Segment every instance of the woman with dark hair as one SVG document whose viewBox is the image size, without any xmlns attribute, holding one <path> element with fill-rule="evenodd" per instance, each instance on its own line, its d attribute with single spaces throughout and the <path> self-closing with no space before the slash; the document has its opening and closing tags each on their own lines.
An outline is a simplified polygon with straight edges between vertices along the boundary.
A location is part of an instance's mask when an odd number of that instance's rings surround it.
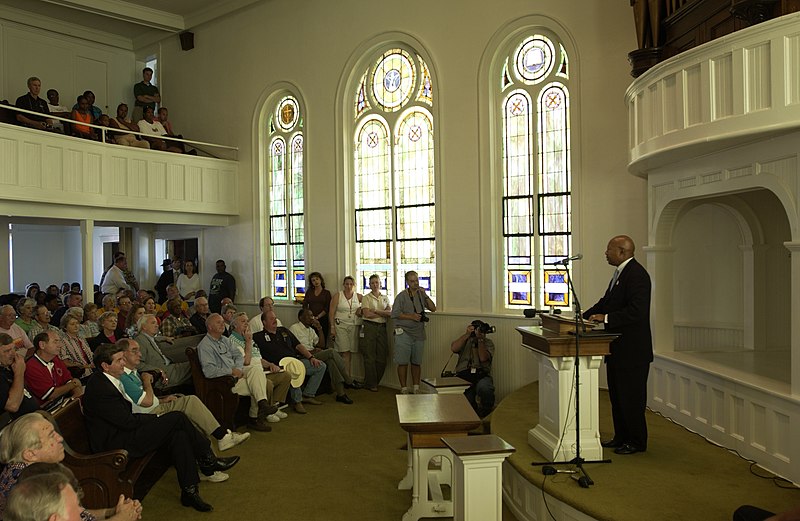
<svg viewBox="0 0 800 521">
<path fill-rule="evenodd" d="M 186 260 L 183 267 L 183 271 L 178 277 L 176 283 L 177 288 L 182 298 L 187 302 L 189 306 L 192 306 L 196 297 L 196 292 L 201 290 L 201 284 L 200 277 L 195 270 L 195 263 L 191 260 Z"/>
<path fill-rule="evenodd" d="M 306 291 L 302 302 L 303 306 L 311 310 L 315 318 L 320 322 L 325 338 L 320 339 L 320 345 L 325 346 L 327 342 L 327 336 L 330 330 L 329 311 L 332 298 L 331 293 L 325 287 L 325 282 L 321 272 L 312 272 L 308 277 L 306 281 Z"/>
<path fill-rule="evenodd" d="M 125 333 L 131 338 L 138 333 L 136 326 L 140 318 L 146 314 L 146 310 L 144 305 L 139 303 L 134 303 L 130 311 L 127 316 Z"/>
<path fill-rule="evenodd" d="M 34 282 L 32 282 L 26 286 L 26 291 L 25 296 L 29 298 L 35 298 L 36 294 L 40 292 L 40 287 L 38 283 Z"/>
</svg>

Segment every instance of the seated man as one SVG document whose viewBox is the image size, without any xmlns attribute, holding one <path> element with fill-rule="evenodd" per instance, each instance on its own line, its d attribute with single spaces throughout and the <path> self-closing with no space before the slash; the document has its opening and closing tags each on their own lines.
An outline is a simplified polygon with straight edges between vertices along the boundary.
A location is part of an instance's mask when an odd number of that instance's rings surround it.
<svg viewBox="0 0 800 521">
<path fill-rule="evenodd" d="M 161 122 L 167 133 L 167 136 L 174 137 L 181 139 L 185 139 L 183 135 L 175 133 L 171 123 L 168 118 L 168 109 L 162 106 L 158 108 L 157 118 L 159 122 Z M 185 144 L 182 142 L 174 142 L 174 145 L 180 148 L 182 153 L 187 153 Z M 197 155 L 197 150 L 190 150 L 188 153 L 192 155 Z"/>
<path fill-rule="evenodd" d="M 206 297 L 197 297 L 195 300 L 194 309 L 195 311 L 190 318 L 190 322 L 199 334 L 206 334 L 207 332 L 205 323 L 210 315 L 210 311 L 208 301 Z"/>
<path fill-rule="evenodd" d="M 27 81 L 29 92 L 26 94 L 17 98 L 15 106 L 19 108 L 44 114 L 49 115 L 50 112 L 46 101 L 39 97 L 41 86 L 41 80 L 36 77 L 30 77 Z M 17 113 L 16 118 L 18 122 L 27 127 L 45 130 L 49 130 L 53 128 L 54 120 L 48 118 L 21 113 Z"/>
<path fill-rule="evenodd" d="M 8 496 L 22 476 L 24 470 L 34 465 L 57 464 L 64 459 L 63 438 L 56 432 L 52 423 L 39 413 L 31 413 L 20 417 L 6 427 L 0 440 L 0 460 L 7 464 L 0 475 L 0 519 L 9 519 L 6 510 Z M 115 507 L 83 512 L 82 519 L 109 519 L 115 521 L 125 521 L 140 518 L 142 507 L 139 501 L 121 497 Z"/>
<path fill-rule="evenodd" d="M 83 304 L 81 292 L 69 292 L 65 298 L 65 305 L 57 309 L 53 314 L 50 321 L 51 325 L 55 326 L 59 326 L 61 319 L 68 310 L 72 308 L 82 308 Z"/>
<path fill-rule="evenodd" d="M 62 336 L 53 331 L 46 331 L 37 335 L 33 340 L 36 350 L 33 356 L 26 361 L 25 385 L 40 405 L 58 400 L 67 395 L 77 398 L 83 395 L 83 388 L 79 379 L 73 378 L 65 363 L 59 358 L 63 345 Z"/>
<path fill-rule="evenodd" d="M 163 317 L 160 329 L 163 336 L 172 338 L 197 334 L 196 329 L 186 317 L 182 309 L 183 300 L 177 299 L 171 299 L 166 302 L 168 313 Z"/>
<path fill-rule="evenodd" d="M 124 103 L 120 103 L 117 108 L 117 112 L 116 117 L 110 119 L 110 127 L 122 130 L 127 130 L 135 132 L 139 132 L 139 126 L 127 118 L 128 110 L 128 106 Z M 116 143 L 122 145 L 150 149 L 149 143 L 143 139 L 139 139 L 136 135 L 128 133 L 117 133 L 110 133 Z"/>
<path fill-rule="evenodd" d="M 14 340 L 8 335 L 0 332 L 0 408 L 10 413 L 12 419 L 39 409 L 38 403 L 24 387 L 26 364 L 24 359 L 15 349 Z"/>
<path fill-rule="evenodd" d="M 197 348 L 198 356 L 204 375 L 209 378 L 231 375 L 237 380 L 231 391 L 239 395 L 251 397 L 249 413 L 249 425 L 257 430 L 267 432 L 271 431 L 267 417 L 278 412 L 278 407 L 271 403 L 271 397 L 273 390 L 273 385 L 266 377 L 262 369 L 253 365 L 244 366 L 244 356 L 228 337 L 223 336 L 224 326 L 224 321 L 219 314 L 212 314 L 206 322 L 207 334 L 200 342 Z M 252 343 L 252 335 L 248 333 L 245 337 L 245 343 Z"/>
<path fill-rule="evenodd" d="M 123 354 L 118 346 L 105 344 L 98 347 L 94 355 L 94 365 L 103 370 L 94 373 L 88 381 L 82 404 L 89 434 L 90 446 L 94 452 L 117 449 L 126 449 L 131 457 L 138 458 L 163 447 L 168 449 L 176 469 L 181 491 L 181 503 L 203 512 L 212 511 L 213 507 L 204 501 L 199 494 L 197 467 L 205 476 L 212 476 L 215 471 L 225 471 L 237 463 L 240 457 L 219 458 L 214 455 L 208 439 L 191 424 L 186 415 L 176 410 L 160 415 L 133 414 L 131 402 L 124 397 L 122 384 L 120 379 L 124 372 Z"/>
<path fill-rule="evenodd" d="M 217 440 L 219 451 L 225 451 L 245 441 L 250 437 L 250 433 L 238 433 L 222 428 L 212 414 L 196 395 L 171 395 L 159 397 L 155 396 L 153 389 L 153 373 L 149 372 L 138 373 L 137 369 L 141 359 L 141 352 L 138 343 L 131 339 L 122 339 L 117 341 L 116 345 L 122 349 L 125 368 L 124 374 L 120 378 L 127 396 L 132 401 L 134 414 L 150 414 L 159 415 L 172 411 L 182 411 L 196 427 L 207 436 L 212 436 Z M 229 478 L 226 474 L 218 472 L 209 477 L 209 481 L 223 481 Z"/>
<path fill-rule="evenodd" d="M 315 319 L 311 310 L 307 308 L 301 308 L 298 312 L 299 321 L 291 326 L 289 330 L 297 339 L 303 345 L 318 359 L 326 364 L 328 373 L 337 396 L 336 400 L 343 403 L 352 404 L 352 400 L 344 393 L 344 387 L 358 389 L 362 387 L 360 383 L 356 381 L 348 374 L 345 363 L 341 355 L 333 348 L 325 349 L 319 338 L 323 337 L 320 322 Z"/>
<path fill-rule="evenodd" d="M 147 136 L 143 138 L 148 141 L 152 149 L 163 151 L 168 151 L 178 153 L 182 153 L 181 148 L 172 143 L 160 138 L 160 136 L 166 136 L 167 133 L 162 124 L 158 121 L 154 119 L 154 113 L 152 107 L 143 107 L 143 119 L 138 122 L 139 131 Z"/>
<path fill-rule="evenodd" d="M 10 521 L 81 521 L 81 511 L 78 494 L 66 476 L 59 472 L 53 472 L 37 475 L 21 480 L 9 495 L 8 503 L 4 518 Z"/>
<path fill-rule="evenodd" d="M 290 401 L 295 411 L 301 414 L 306 413 L 303 403 L 321 406 L 322 402 L 316 399 L 316 393 L 326 370 L 326 364 L 317 358 L 303 345 L 297 339 L 288 329 L 277 326 L 277 318 L 273 310 L 263 315 L 264 330 L 254 335 L 254 340 L 260 351 L 262 357 L 275 364 L 279 364 L 284 357 L 298 358 L 304 363 L 308 380 L 303 389 L 293 387 L 290 391 Z"/>
<path fill-rule="evenodd" d="M 70 110 L 68 107 L 60 105 L 59 92 L 55 89 L 49 89 L 46 94 L 48 99 L 48 108 L 51 115 L 63 118 L 70 118 Z M 64 133 L 64 122 L 57 120 L 53 120 L 53 128 L 58 132 Z"/>
<path fill-rule="evenodd" d="M 226 336 L 230 336 L 232 329 L 232 325 L 233 317 L 237 314 L 237 310 L 236 306 L 232 303 L 227 303 L 222 306 L 221 316 L 223 317 L 225 325 L 225 330 L 223 334 Z"/>
<path fill-rule="evenodd" d="M 175 284 L 169 284 L 166 289 L 167 296 L 167 300 L 162 305 L 158 306 L 157 314 L 161 318 L 168 312 L 167 303 L 169 300 L 178 299 L 181 303 L 181 309 L 183 314 L 187 314 L 189 309 L 188 304 L 183 300 L 177 287 Z"/>
<path fill-rule="evenodd" d="M 274 300 L 270 297 L 262 297 L 259 302 L 260 313 L 253 316 L 249 322 L 251 329 L 254 334 L 263 330 L 263 324 L 262 317 L 264 313 L 274 310 Z M 279 327 L 283 327 L 280 319 L 277 319 L 277 323 Z"/>
<path fill-rule="evenodd" d="M 467 326 L 465 333 L 451 343 L 451 351 L 459 355 L 455 370 L 457 376 L 470 382 L 471 386 L 463 392 L 466 397 L 479 417 L 483 418 L 491 412 L 494 406 L 495 398 L 495 390 L 491 373 L 491 368 L 494 350 L 494 343 L 486 337 L 486 333 L 491 331 L 490 326 L 479 320 L 475 320 Z"/>
<path fill-rule="evenodd" d="M 191 370 L 189 362 L 173 362 L 164 354 L 155 338 L 158 332 L 159 326 L 156 317 L 150 314 L 145 314 L 137 321 L 137 329 L 140 333 L 134 337 L 141 350 L 141 359 L 139 369 L 143 371 L 155 370 L 163 373 L 162 378 L 157 382 L 156 387 L 162 389 L 172 386 L 177 386 L 191 382 Z"/>
</svg>

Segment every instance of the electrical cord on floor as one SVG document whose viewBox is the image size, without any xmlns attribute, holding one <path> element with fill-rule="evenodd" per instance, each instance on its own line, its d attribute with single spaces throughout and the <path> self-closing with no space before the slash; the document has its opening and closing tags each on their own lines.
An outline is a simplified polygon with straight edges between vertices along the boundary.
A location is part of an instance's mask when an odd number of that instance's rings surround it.
<svg viewBox="0 0 800 521">
<path fill-rule="evenodd" d="M 727 447 L 707 438 L 701 434 L 681 424 L 660 412 L 647 407 L 649 411 L 682 428 L 686 431 L 695 435 L 703 439 L 706 443 L 723 449 L 735 455 L 741 459 L 750 463 L 749 470 L 752 475 L 762 479 L 771 480 L 777 488 L 800 490 L 800 488 L 789 480 L 771 473 L 767 475 L 756 472 L 756 468 L 762 469 L 766 472 L 770 472 L 759 465 L 758 461 L 746 457 L 741 454 L 735 449 Z"/>
</svg>

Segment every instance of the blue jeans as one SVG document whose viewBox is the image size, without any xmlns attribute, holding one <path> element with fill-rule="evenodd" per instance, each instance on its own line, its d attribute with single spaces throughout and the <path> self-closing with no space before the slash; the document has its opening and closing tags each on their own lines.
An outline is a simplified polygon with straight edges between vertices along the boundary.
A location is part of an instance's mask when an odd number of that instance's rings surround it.
<svg viewBox="0 0 800 521">
<path fill-rule="evenodd" d="M 491 376 L 485 376 L 477 382 L 464 391 L 464 394 L 480 418 L 483 418 L 491 412 L 494 406 L 495 400 L 495 388 Z"/>
<path fill-rule="evenodd" d="M 302 359 L 301 361 L 305 367 L 307 380 L 305 384 L 302 388 L 291 388 L 289 393 L 291 398 L 292 403 L 297 403 L 301 402 L 303 396 L 310 397 L 315 397 L 318 389 L 325 374 L 327 367 L 325 363 L 321 361 L 319 367 L 314 367 L 308 359 Z"/>
</svg>

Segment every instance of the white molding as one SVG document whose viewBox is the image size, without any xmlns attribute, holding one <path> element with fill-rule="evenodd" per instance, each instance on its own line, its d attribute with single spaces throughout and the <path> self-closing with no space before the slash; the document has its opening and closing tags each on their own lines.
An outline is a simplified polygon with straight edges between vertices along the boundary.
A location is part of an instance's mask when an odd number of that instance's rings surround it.
<svg viewBox="0 0 800 521">
<path fill-rule="evenodd" d="M 179 31 L 185 29 L 184 17 L 180 15 L 139 5 L 133 2 L 118 0 L 41 0 L 48 3 L 86 12 L 135 24 L 167 31 Z"/>
</svg>

